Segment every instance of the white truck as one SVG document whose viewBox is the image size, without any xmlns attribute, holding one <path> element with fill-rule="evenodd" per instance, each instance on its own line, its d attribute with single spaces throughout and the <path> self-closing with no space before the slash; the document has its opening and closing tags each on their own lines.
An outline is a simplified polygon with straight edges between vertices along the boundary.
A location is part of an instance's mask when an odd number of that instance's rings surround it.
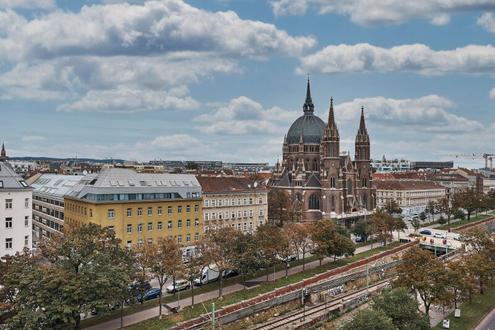
<svg viewBox="0 0 495 330">
<path fill-rule="evenodd" d="M 197 286 L 203 285 L 217 280 L 219 277 L 219 273 L 218 268 L 214 265 L 210 265 L 204 268 L 203 269 L 201 275 L 199 278 L 194 279 L 194 284 Z"/>
</svg>

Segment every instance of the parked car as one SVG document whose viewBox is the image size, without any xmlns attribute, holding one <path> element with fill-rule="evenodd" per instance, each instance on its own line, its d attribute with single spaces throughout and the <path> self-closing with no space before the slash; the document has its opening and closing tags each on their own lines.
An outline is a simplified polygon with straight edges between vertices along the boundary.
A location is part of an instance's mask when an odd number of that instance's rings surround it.
<svg viewBox="0 0 495 330">
<path fill-rule="evenodd" d="M 158 296 L 159 298 L 160 290 L 159 288 L 152 288 L 146 292 L 142 298 L 143 299 L 139 298 L 140 303 L 141 301 L 145 301 L 157 298 Z"/>
<path fill-rule="evenodd" d="M 279 260 L 283 262 L 291 262 L 296 260 L 297 259 L 297 255 L 293 254 L 295 255 L 290 255 L 286 258 L 282 256 L 278 255 L 275 257 Z"/>
<path fill-rule="evenodd" d="M 175 287 L 173 283 L 172 285 L 166 287 L 166 291 L 169 293 L 171 293 L 188 289 L 189 287 L 190 289 L 190 283 L 188 280 L 180 279 L 175 281 Z"/>
<path fill-rule="evenodd" d="M 228 270 L 224 271 L 223 276 L 223 278 L 227 278 L 234 277 L 240 274 L 239 273 L 237 270 L 233 269 L 232 270 Z"/>
<path fill-rule="evenodd" d="M 355 238 L 355 242 L 358 243 L 364 242 L 364 238 L 362 236 L 358 236 Z"/>
<path fill-rule="evenodd" d="M 418 234 L 430 236 L 432 233 L 430 230 L 425 229 L 418 232 L 420 233 Z"/>
<path fill-rule="evenodd" d="M 148 282 L 133 282 L 133 283 L 129 285 L 129 289 L 134 297 L 139 297 L 143 292 L 143 294 L 150 290 L 152 288 L 150 283 Z"/>
</svg>

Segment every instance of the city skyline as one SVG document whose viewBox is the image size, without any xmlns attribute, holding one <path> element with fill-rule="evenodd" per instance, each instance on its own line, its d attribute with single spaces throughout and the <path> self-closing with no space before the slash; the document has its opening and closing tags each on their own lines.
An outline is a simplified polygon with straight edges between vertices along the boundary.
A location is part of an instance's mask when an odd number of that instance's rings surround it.
<svg viewBox="0 0 495 330">
<path fill-rule="evenodd" d="M 0 139 L 5 140 L 10 157 L 27 156 L 121 158 L 132 160 L 173 159 L 218 159 L 226 161 L 267 161 L 273 164 L 282 153 L 281 145 L 288 126 L 302 113 L 305 91 L 306 73 L 310 74 L 316 114 L 325 120 L 331 96 L 335 98 L 335 118 L 342 131 L 342 151 L 352 151 L 360 109 L 363 105 L 373 141 L 372 159 L 401 157 L 413 160 L 453 159 L 446 154 L 493 152 L 487 142 L 495 137 L 493 109 L 495 82 L 491 73 L 495 65 L 493 1 L 458 1 L 447 9 L 439 1 L 418 1 L 413 4 L 387 4 L 377 0 L 370 9 L 366 1 L 356 0 L 348 2 L 312 0 L 243 2 L 235 0 L 201 1 L 79 1 L 12 1 L 0 1 L 0 108 L 3 115 Z M 483 160 L 475 160 L 473 166 L 482 167 Z M 472 164 L 464 159 L 460 164 Z"/>
</svg>

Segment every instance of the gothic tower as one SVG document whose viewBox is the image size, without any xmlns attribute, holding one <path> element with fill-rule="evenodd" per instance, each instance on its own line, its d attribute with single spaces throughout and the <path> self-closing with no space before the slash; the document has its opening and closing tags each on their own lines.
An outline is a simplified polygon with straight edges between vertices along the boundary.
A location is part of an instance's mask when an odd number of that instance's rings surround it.
<svg viewBox="0 0 495 330">
<path fill-rule="evenodd" d="M 2 147 L 0 153 L 0 161 L 7 161 L 8 157 L 7 157 L 5 148 L 4 143 L 2 143 Z"/>
<path fill-rule="evenodd" d="M 364 113 L 364 106 L 361 109 L 361 115 L 360 122 L 355 142 L 355 166 L 357 170 L 357 196 L 362 207 L 369 210 L 373 209 L 372 187 L 372 179 L 370 153 L 370 139 L 366 127 Z"/>
<path fill-rule="evenodd" d="M 343 186 L 341 169 L 340 152 L 340 141 L 338 129 L 335 120 L 333 105 L 333 100 L 331 97 L 327 124 L 322 137 L 320 149 L 321 157 L 321 165 L 320 178 L 322 189 L 322 210 L 328 218 L 331 212 L 339 213 L 343 212 L 341 200 L 343 199 Z"/>
</svg>

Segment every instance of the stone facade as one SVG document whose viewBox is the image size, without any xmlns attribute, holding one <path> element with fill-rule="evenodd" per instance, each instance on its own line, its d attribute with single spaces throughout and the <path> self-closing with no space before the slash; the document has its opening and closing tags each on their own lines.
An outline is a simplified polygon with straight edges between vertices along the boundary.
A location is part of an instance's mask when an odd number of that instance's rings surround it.
<svg viewBox="0 0 495 330">
<path fill-rule="evenodd" d="M 372 187 L 372 172 L 370 154 L 370 139 L 365 125 L 364 110 L 362 108 L 360 122 L 355 142 L 355 157 L 353 161 L 349 154 L 341 154 L 340 149 L 340 138 L 338 129 L 336 124 L 332 98 L 331 98 L 327 124 L 314 114 L 314 107 L 311 96 L 310 85 L 308 80 L 306 96 L 306 100 L 303 106 L 303 115 L 296 120 L 292 125 L 284 139 L 282 164 L 277 163 L 271 185 L 272 189 L 285 189 L 294 200 L 302 203 L 303 215 L 303 221 L 313 221 L 323 219 L 339 219 L 355 217 L 363 211 L 372 211 L 375 206 L 375 193 Z"/>
</svg>

